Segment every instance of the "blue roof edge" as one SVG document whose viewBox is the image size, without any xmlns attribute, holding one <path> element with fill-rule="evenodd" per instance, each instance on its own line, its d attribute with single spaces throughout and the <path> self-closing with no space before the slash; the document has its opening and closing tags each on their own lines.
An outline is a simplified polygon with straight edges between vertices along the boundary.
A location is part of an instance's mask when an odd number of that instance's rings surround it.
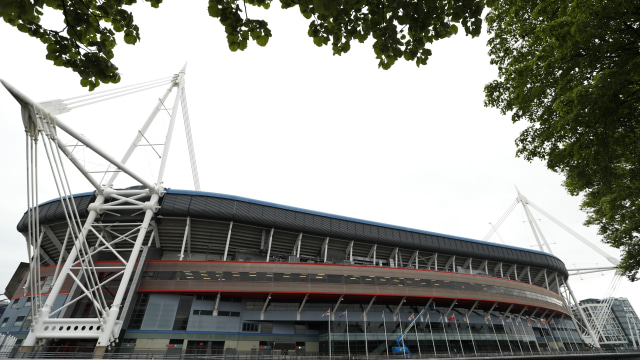
<svg viewBox="0 0 640 360">
<path fill-rule="evenodd" d="M 561 261 L 561 259 L 554 255 L 549 253 L 536 250 L 501 244 L 492 243 L 474 239 L 439 233 L 422 230 L 389 224 L 366 220 L 344 216 L 332 214 L 285 205 L 238 196 L 218 193 L 190 190 L 184 190 L 167 188 L 167 193 L 181 195 L 196 195 L 221 198 L 246 202 L 283 209 L 332 218 L 388 228 L 413 232 L 471 242 L 528 252 L 541 254 L 553 257 Z"/>
<path fill-rule="evenodd" d="M 91 192 L 86 192 L 74 194 L 70 195 L 71 198 L 74 198 L 87 196 L 91 196 L 95 194 L 95 191 L 89 191 Z M 51 199 L 39 204 L 38 206 L 40 206 L 51 203 L 56 201 L 60 201 L 61 197 L 57 197 L 59 198 L 55 198 Z"/>
</svg>

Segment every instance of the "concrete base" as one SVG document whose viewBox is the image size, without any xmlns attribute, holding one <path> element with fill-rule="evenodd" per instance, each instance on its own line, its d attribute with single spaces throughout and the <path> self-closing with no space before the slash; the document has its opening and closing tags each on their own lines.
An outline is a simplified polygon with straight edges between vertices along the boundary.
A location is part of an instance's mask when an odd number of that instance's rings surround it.
<svg viewBox="0 0 640 360">
<path fill-rule="evenodd" d="M 107 347 L 105 346 L 96 346 L 94 350 L 93 359 L 103 359 L 105 353 L 107 349 Z"/>
<path fill-rule="evenodd" d="M 29 353 L 33 352 L 34 348 L 34 346 L 21 346 L 18 351 L 18 355 L 20 353 Z"/>
</svg>

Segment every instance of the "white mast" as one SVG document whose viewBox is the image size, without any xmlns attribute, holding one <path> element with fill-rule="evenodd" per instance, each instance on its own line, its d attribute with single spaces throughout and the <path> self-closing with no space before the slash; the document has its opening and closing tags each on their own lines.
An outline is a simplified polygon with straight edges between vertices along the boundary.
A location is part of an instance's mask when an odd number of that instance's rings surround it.
<svg viewBox="0 0 640 360">
<path fill-rule="evenodd" d="M 153 228 L 152 217 L 159 208 L 159 199 L 166 193 L 162 182 L 169 154 L 175 117 L 181 104 L 195 187 L 200 190 L 184 88 L 185 66 L 179 73 L 169 78 L 123 88 L 90 94 L 66 100 L 56 100 L 40 104 L 35 102 L 6 82 L 0 81 L 21 105 L 23 122 L 27 136 L 28 218 L 28 247 L 30 254 L 29 294 L 34 297 L 32 312 L 33 320 L 28 334 L 22 345 L 22 352 L 30 352 L 39 340 L 55 338 L 70 339 L 96 339 L 96 353 L 101 353 L 118 339 L 124 318 L 142 269 L 136 262 L 143 263 L 147 248 L 145 243 L 154 237 L 148 235 Z M 121 161 L 115 158 L 56 117 L 74 108 L 165 85 L 169 86 L 132 142 Z M 41 139 L 45 150 L 69 227 L 67 232 L 74 245 L 64 262 L 59 261 L 51 289 L 45 303 L 40 302 L 42 292 L 39 274 L 41 264 L 40 242 L 44 233 L 39 224 L 38 203 L 38 144 Z M 149 180 L 138 174 L 126 164 L 156 117 L 164 102 L 173 91 L 177 89 L 157 178 Z M 68 158 L 95 189 L 95 200 L 87 206 L 88 216 L 83 222 L 78 213 L 64 166 L 64 158 Z M 103 184 L 77 159 L 58 135 L 58 131 L 64 132 L 109 163 L 109 168 L 102 174 L 112 173 L 107 182 Z M 87 299 L 93 306 L 93 318 L 70 318 L 71 311 L 78 302 Z M 113 189 L 114 181 L 122 172 L 139 184 L 134 189 Z M 73 281 L 75 290 L 70 293 L 61 307 L 53 309 L 66 281 Z M 102 216 L 106 213 L 117 216 L 125 215 L 138 219 L 127 223 L 102 223 Z M 117 259 L 118 265 L 93 263 L 96 255 L 104 252 Z M 114 281 L 120 282 L 111 301 L 104 291 Z M 60 249 L 61 258 L 66 249 Z"/>
<path fill-rule="evenodd" d="M 491 229 L 484 239 L 487 240 L 493 235 L 514 209 L 517 203 L 522 204 L 526 216 L 537 244 L 540 251 L 546 252 L 554 254 L 532 213 L 530 208 L 534 209 L 606 259 L 615 267 L 618 265 L 619 261 L 605 252 L 594 244 L 574 231 L 525 197 L 516 187 L 517 197 L 506 212 Z M 572 306 L 579 312 L 586 334 L 581 332 L 581 336 L 598 348 L 599 346 L 600 331 L 596 330 L 602 328 L 602 323 L 606 320 L 604 315 L 608 310 L 613 299 L 613 295 L 610 294 L 620 281 L 620 275 L 616 273 L 609 293 L 604 305 L 605 311 L 596 315 L 592 318 L 587 318 L 568 283 L 563 281 L 559 282 L 558 289 L 561 293 L 561 287 L 565 287 L 566 295 L 562 295 L 566 302 L 565 304 L 575 323 L 578 324 L 573 315 Z M 599 267 L 597 268 L 592 268 L 568 270 L 574 274 L 587 273 L 597 271 L 610 270 L 614 267 Z"/>
</svg>

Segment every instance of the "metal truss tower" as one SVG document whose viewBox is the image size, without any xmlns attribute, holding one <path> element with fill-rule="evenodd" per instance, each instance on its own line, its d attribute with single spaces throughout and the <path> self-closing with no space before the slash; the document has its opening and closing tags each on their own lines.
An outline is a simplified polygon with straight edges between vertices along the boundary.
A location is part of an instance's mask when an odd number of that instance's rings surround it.
<svg viewBox="0 0 640 360">
<path fill-rule="evenodd" d="M 569 269 L 570 275 L 575 275 L 612 270 L 618 265 L 619 261 L 605 252 L 585 238 L 574 231 L 547 212 L 532 202 L 526 197 L 516 188 L 517 194 L 516 199 L 495 225 L 491 224 L 492 228 L 483 239 L 486 241 L 495 233 L 500 226 L 519 203 L 522 205 L 530 227 L 540 251 L 554 254 L 540 227 L 532 213 L 530 208 L 534 209 L 587 246 L 603 257 L 613 265 L 612 267 L 598 267 L 582 269 Z M 559 293 L 565 301 L 565 305 L 578 329 L 583 339 L 588 343 L 596 347 L 600 348 L 599 339 L 604 339 L 603 334 L 603 325 L 606 319 L 605 316 L 613 300 L 613 295 L 609 296 L 604 308 L 607 310 L 600 313 L 595 317 L 588 317 L 580 306 L 578 301 L 568 283 L 562 280 L 557 280 Z M 614 292 L 621 280 L 621 276 L 616 272 L 608 293 L 610 294 Z M 576 319 L 574 315 L 574 309 L 580 318 Z"/>
<path fill-rule="evenodd" d="M 22 352 L 31 352 L 40 341 L 50 339 L 96 339 L 96 353 L 102 353 L 117 341 L 141 271 L 147 249 L 147 243 L 157 235 L 153 218 L 160 206 L 159 202 L 165 191 L 163 181 L 178 108 L 182 109 L 195 188 L 199 191 L 199 185 L 191 136 L 185 91 L 185 67 L 174 76 L 116 90 L 110 90 L 71 99 L 37 103 L 4 81 L 1 82 L 20 104 L 26 135 L 27 162 L 28 222 L 27 244 L 30 260 L 30 269 L 25 292 L 32 297 L 32 321 L 28 335 L 22 344 Z M 74 108 L 166 85 L 167 89 L 135 137 L 122 159 L 118 160 L 63 122 L 56 115 L 67 112 Z M 39 142 L 45 151 L 68 223 L 67 233 L 63 245 L 59 246 L 60 253 L 48 296 L 43 296 L 43 283 L 39 274 L 44 254 L 40 249 L 40 244 L 47 231 L 39 225 L 38 180 Z M 163 103 L 176 90 L 173 106 L 170 110 L 170 119 L 162 151 L 159 170 L 155 179 L 145 179 L 126 165 L 131 156 L 141 143 L 160 110 L 168 110 Z M 95 189 L 94 201 L 88 206 L 88 216 L 81 220 L 69 183 L 65 166 L 70 161 Z M 108 163 L 108 167 L 100 173 L 103 178 L 99 179 L 72 152 L 79 146 L 88 149 Z M 73 308 L 82 302 L 91 308 L 91 314 L 81 318 L 71 318 Z M 124 189 L 114 188 L 114 182 L 121 173 L 128 176 L 135 186 Z M 62 131 L 78 142 L 71 146 L 63 142 L 59 136 Z M 61 291 L 69 282 L 73 283 L 71 291 L 62 302 Z M 96 261 L 105 258 L 115 260 L 107 262 Z M 67 244 L 74 244 L 67 255 Z M 50 264 L 55 259 L 46 258 Z M 106 216 L 111 220 L 103 221 Z"/>
</svg>

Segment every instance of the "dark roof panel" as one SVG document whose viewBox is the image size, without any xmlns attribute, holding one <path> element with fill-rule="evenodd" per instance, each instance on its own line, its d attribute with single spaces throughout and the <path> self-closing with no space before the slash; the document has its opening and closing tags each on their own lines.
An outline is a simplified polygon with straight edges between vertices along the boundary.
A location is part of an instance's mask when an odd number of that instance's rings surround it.
<svg viewBox="0 0 640 360">
<path fill-rule="evenodd" d="M 368 221 L 265 202 L 239 197 L 214 193 L 174 190 L 169 189 L 162 200 L 162 206 L 156 215 L 167 217 L 188 217 L 213 220 L 234 221 L 264 227 L 270 227 L 313 235 L 330 237 L 395 247 L 432 252 L 439 252 L 469 257 L 542 267 L 558 272 L 566 278 L 568 273 L 562 261 L 553 255 L 538 251 L 414 229 Z M 54 200 L 40 205 L 40 223 L 50 223 L 64 221 L 64 214 L 59 201 Z M 88 204 L 93 200 L 93 193 L 74 195 L 81 216 L 86 217 Z M 18 230 L 24 233 L 27 229 L 26 215 L 18 223 Z"/>
</svg>

